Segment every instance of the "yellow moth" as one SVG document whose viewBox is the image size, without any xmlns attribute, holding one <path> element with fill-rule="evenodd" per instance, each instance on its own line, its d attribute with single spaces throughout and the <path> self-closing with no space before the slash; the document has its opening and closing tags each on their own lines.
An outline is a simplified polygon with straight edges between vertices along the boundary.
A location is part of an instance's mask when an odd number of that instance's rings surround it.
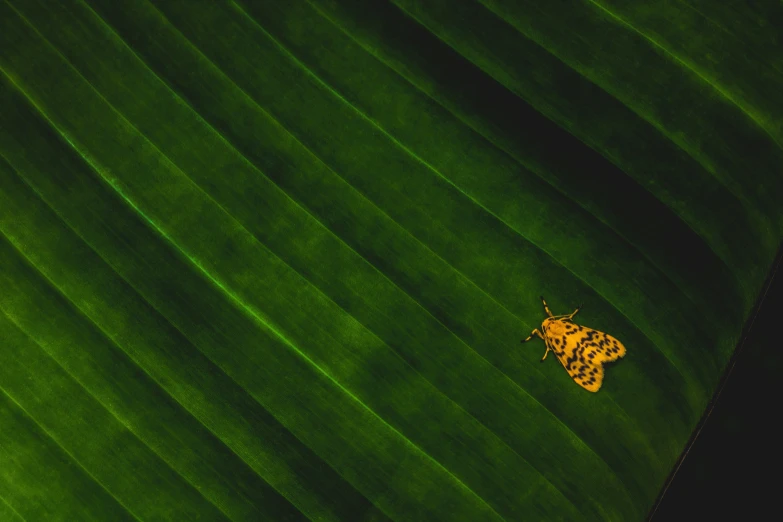
<svg viewBox="0 0 783 522">
<path fill-rule="evenodd" d="M 626 348 L 615 338 L 605 333 L 575 324 L 572 319 L 581 308 L 582 304 L 571 314 L 553 316 L 542 295 L 541 297 L 545 311 L 549 317 L 543 321 L 540 329 L 536 328 L 531 333 L 522 343 L 529 341 L 536 335 L 544 340 L 546 345 L 546 350 L 541 362 L 546 358 L 550 350 L 555 354 L 574 381 L 589 391 L 596 392 L 601 388 L 604 372 L 603 364 L 614 361 L 625 356 Z"/>
</svg>

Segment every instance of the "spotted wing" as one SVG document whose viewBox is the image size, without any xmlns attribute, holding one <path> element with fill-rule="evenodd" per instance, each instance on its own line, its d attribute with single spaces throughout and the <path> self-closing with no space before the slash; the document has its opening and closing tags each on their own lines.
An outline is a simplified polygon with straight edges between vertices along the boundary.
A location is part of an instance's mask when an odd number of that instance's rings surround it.
<svg viewBox="0 0 783 522">
<path fill-rule="evenodd" d="M 571 323 L 570 323 L 559 338 L 559 342 L 553 342 L 557 349 L 553 350 L 571 377 L 580 385 L 589 391 L 596 392 L 601 388 L 604 372 L 603 364 L 614 361 L 625 356 L 627 350 L 622 343 L 612 336 L 602 332 Z"/>
</svg>

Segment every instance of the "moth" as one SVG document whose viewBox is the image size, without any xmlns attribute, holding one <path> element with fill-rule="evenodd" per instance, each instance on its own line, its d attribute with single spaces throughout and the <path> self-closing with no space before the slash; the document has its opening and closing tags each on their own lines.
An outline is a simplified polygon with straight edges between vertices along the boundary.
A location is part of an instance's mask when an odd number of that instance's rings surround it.
<svg viewBox="0 0 783 522">
<path fill-rule="evenodd" d="M 604 375 L 604 363 L 615 361 L 625 356 L 627 348 L 615 338 L 605 333 L 575 324 L 572 319 L 582 307 L 581 303 L 573 313 L 564 315 L 553 315 L 542 295 L 541 297 L 547 317 L 543 322 L 540 329 L 536 328 L 522 343 L 529 341 L 535 335 L 543 339 L 546 345 L 546 350 L 541 362 L 545 360 L 550 350 L 554 353 L 576 383 L 591 392 L 597 392 L 601 387 Z"/>
</svg>

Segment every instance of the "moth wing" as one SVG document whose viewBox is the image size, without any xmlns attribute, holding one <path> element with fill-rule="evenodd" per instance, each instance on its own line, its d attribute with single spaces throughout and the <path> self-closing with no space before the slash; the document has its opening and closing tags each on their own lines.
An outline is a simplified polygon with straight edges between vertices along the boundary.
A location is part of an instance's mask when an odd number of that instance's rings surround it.
<svg viewBox="0 0 783 522">
<path fill-rule="evenodd" d="M 626 355 L 626 348 L 619 340 L 608 334 L 596 330 L 584 329 L 596 332 L 597 336 L 593 339 L 585 343 L 595 353 L 595 357 L 600 363 L 611 362 L 618 360 Z"/>
<path fill-rule="evenodd" d="M 619 340 L 603 332 L 577 325 L 572 325 L 566 330 L 557 343 L 559 349 L 554 351 L 558 358 L 574 381 L 589 391 L 596 392 L 600 389 L 604 375 L 603 363 L 614 361 L 625 356 L 626 348 Z"/>
</svg>

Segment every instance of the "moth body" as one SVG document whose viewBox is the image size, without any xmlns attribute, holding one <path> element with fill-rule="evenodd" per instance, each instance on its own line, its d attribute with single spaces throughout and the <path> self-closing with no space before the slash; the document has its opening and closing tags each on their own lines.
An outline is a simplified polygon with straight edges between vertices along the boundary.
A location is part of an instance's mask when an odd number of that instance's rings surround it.
<svg viewBox="0 0 783 522">
<path fill-rule="evenodd" d="M 572 319 L 580 309 L 581 305 L 571 314 L 553 316 L 542 296 L 541 298 L 546 312 L 548 316 L 543 322 L 540 329 L 535 329 L 523 342 L 527 342 L 535 335 L 543 339 L 546 346 L 546 350 L 541 362 L 543 362 L 550 351 L 554 352 L 556 356 L 572 378 L 581 386 L 591 392 L 597 392 L 602 385 L 604 374 L 604 363 L 611 362 L 625 356 L 626 348 L 615 338 L 603 332 L 575 324 Z"/>
</svg>

